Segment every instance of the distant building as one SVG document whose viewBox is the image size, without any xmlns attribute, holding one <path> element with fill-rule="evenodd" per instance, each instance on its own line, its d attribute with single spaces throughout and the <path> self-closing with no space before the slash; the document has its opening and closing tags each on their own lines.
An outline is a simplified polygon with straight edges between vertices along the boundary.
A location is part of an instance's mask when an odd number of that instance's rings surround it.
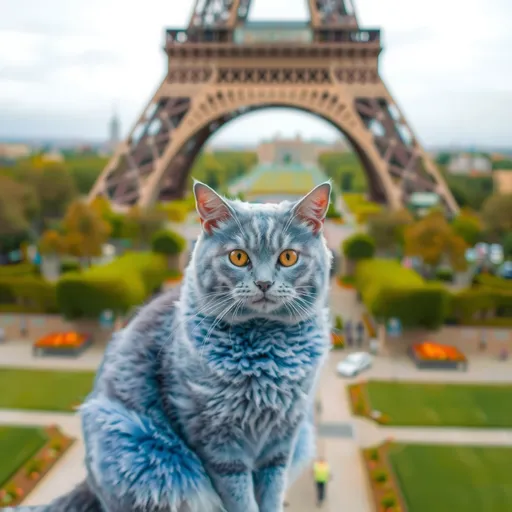
<svg viewBox="0 0 512 512">
<path fill-rule="evenodd" d="M 108 155 L 115 152 L 121 140 L 120 135 L 121 128 L 120 127 L 120 121 L 116 111 L 114 112 L 109 122 L 109 138 L 103 149 Z M 104 152 L 100 150 L 100 154 Z"/>
<path fill-rule="evenodd" d="M 259 163 L 246 175 L 235 181 L 228 189 L 230 194 L 235 195 L 242 193 L 246 200 L 254 202 L 279 202 L 283 200 L 296 200 L 304 195 L 317 185 L 327 180 L 327 175 L 317 166 L 317 145 L 303 141 L 299 136 L 294 139 L 278 139 L 260 144 L 257 149 Z"/>
<path fill-rule="evenodd" d="M 433 208 L 437 207 L 441 205 L 440 198 L 436 193 L 426 192 L 416 192 L 411 195 L 407 203 L 408 208 L 414 213 L 419 216 L 423 216 L 427 213 Z"/>
<path fill-rule="evenodd" d="M 448 170 L 451 174 L 458 175 L 489 175 L 492 171 L 492 160 L 486 156 L 477 154 L 467 153 L 462 153 L 452 157 L 448 165 Z"/>
<path fill-rule="evenodd" d="M 11 160 L 15 160 L 21 158 L 25 158 L 29 156 L 32 152 L 32 148 L 28 145 L 24 144 L 4 143 L 0 143 L 0 159 Z"/>
<path fill-rule="evenodd" d="M 494 187 L 495 191 L 501 194 L 512 194 L 512 169 L 508 170 L 494 170 L 493 175 Z"/>
<path fill-rule="evenodd" d="M 65 159 L 62 153 L 54 149 L 46 152 L 42 154 L 42 161 L 46 163 L 60 163 L 64 161 Z"/>
<path fill-rule="evenodd" d="M 272 140 L 263 142 L 259 144 L 256 150 L 258 157 L 260 163 L 287 163 L 316 164 L 318 160 L 319 155 L 329 152 L 345 152 L 349 150 L 347 143 L 342 138 L 333 144 L 321 143 L 314 141 L 304 141 L 299 134 L 295 138 L 283 139 L 277 136 Z"/>
</svg>

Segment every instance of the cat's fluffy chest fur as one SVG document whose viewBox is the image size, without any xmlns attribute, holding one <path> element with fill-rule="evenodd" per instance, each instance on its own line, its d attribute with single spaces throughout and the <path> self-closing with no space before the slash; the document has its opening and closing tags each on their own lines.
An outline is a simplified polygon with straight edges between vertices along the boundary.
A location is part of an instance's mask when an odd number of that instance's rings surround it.
<svg viewBox="0 0 512 512">
<path fill-rule="evenodd" d="M 319 365 L 326 351 L 326 340 L 328 336 L 327 312 L 319 317 L 292 325 L 262 320 L 255 320 L 235 325 L 219 324 L 215 326 L 199 315 L 184 323 L 182 328 L 177 330 L 178 338 L 174 349 L 171 353 L 175 370 L 168 380 L 168 397 L 175 410 L 175 417 L 192 445 L 200 445 L 203 441 L 222 443 L 235 440 L 256 454 L 267 439 L 280 431 L 295 429 L 304 416 Z M 193 353 L 202 355 L 194 358 Z"/>
</svg>

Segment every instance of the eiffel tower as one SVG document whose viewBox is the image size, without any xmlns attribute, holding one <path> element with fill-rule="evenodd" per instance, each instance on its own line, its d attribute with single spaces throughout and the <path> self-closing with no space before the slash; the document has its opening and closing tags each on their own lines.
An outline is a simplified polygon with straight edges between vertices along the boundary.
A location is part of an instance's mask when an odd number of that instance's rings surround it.
<svg viewBox="0 0 512 512">
<path fill-rule="evenodd" d="M 361 29 L 352 0 L 308 0 L 310 19 L 306 22 L 249 22 L 248 17 L 251 0 L 197 0 L 187 29 L 166 29 L 165 50 L 168 56 L 168 68 L 166 76 L 136 122 L 128 137 L 118 148 L 91 191 L 89 199 L 102 195 L 121 208 L 137 204 L 143 207 L 183 196 L 192 163 L 208 138 L 226 123 L 248 112 L 270 107 L 289 107 L 316 114 L 339 129 L 349 141 L 365 169 L 371 199 L 395 209 L 401 208 L 414 192 L 433 192 L 438 194 L 447 213 L 456 214 L 458 206 L 435 165 L 419 143 L 413 131 L 379 75 L 379 56 L 382 50 L 380 29 Z"/>
</svg>

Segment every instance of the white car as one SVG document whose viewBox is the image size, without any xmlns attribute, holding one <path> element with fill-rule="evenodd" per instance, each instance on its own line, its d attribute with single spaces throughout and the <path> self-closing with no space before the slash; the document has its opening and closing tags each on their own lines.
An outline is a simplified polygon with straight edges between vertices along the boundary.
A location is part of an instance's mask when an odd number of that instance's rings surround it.
<svg viewBox="0 0 512 512">
<path fill-rule="evenodd" d="M 354 377 L 364 370 L 371 368 L 372 364 L 372 356 L 365 352 L 357 352 L 349 355 L 342 361 L 338 364 L 336 369 L 338 374 L 344 377 Z"/>
</svg>

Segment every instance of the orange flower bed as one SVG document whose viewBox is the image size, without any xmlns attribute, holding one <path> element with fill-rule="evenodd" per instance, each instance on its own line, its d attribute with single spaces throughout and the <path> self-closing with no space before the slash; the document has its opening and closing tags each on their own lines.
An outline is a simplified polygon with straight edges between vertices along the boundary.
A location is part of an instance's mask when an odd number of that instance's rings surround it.
<svg viewBox="0 0 512 512">
<path fill-rule="evenodd" d="M 465 362 L 466 358 L 463 353 L 458 350 L 457 348 L 452 346 L 439 344 L 434 342 L 424 342 L 422 343 L 414 344 L 412 347 L 413 354 L 418 360 L 429 361 L 442 361 Z"/>
<path fill-rule="evenodd" d="M 52 333 L 41 338 L 33 345 L 37 348 L 77 348 L 83 345 L 88 340 L 88 336 L 80 333 L 71 331 L 72 332 Z"/>
<path fill-rule="evenodd" d="M 344 337 L 343 335 L 338 333 L 332 332 L 331 335 L 331 339 L 333 347 L 338 348 L 343 348 L 345 345 L 344 341 Z"/>
</svg>

